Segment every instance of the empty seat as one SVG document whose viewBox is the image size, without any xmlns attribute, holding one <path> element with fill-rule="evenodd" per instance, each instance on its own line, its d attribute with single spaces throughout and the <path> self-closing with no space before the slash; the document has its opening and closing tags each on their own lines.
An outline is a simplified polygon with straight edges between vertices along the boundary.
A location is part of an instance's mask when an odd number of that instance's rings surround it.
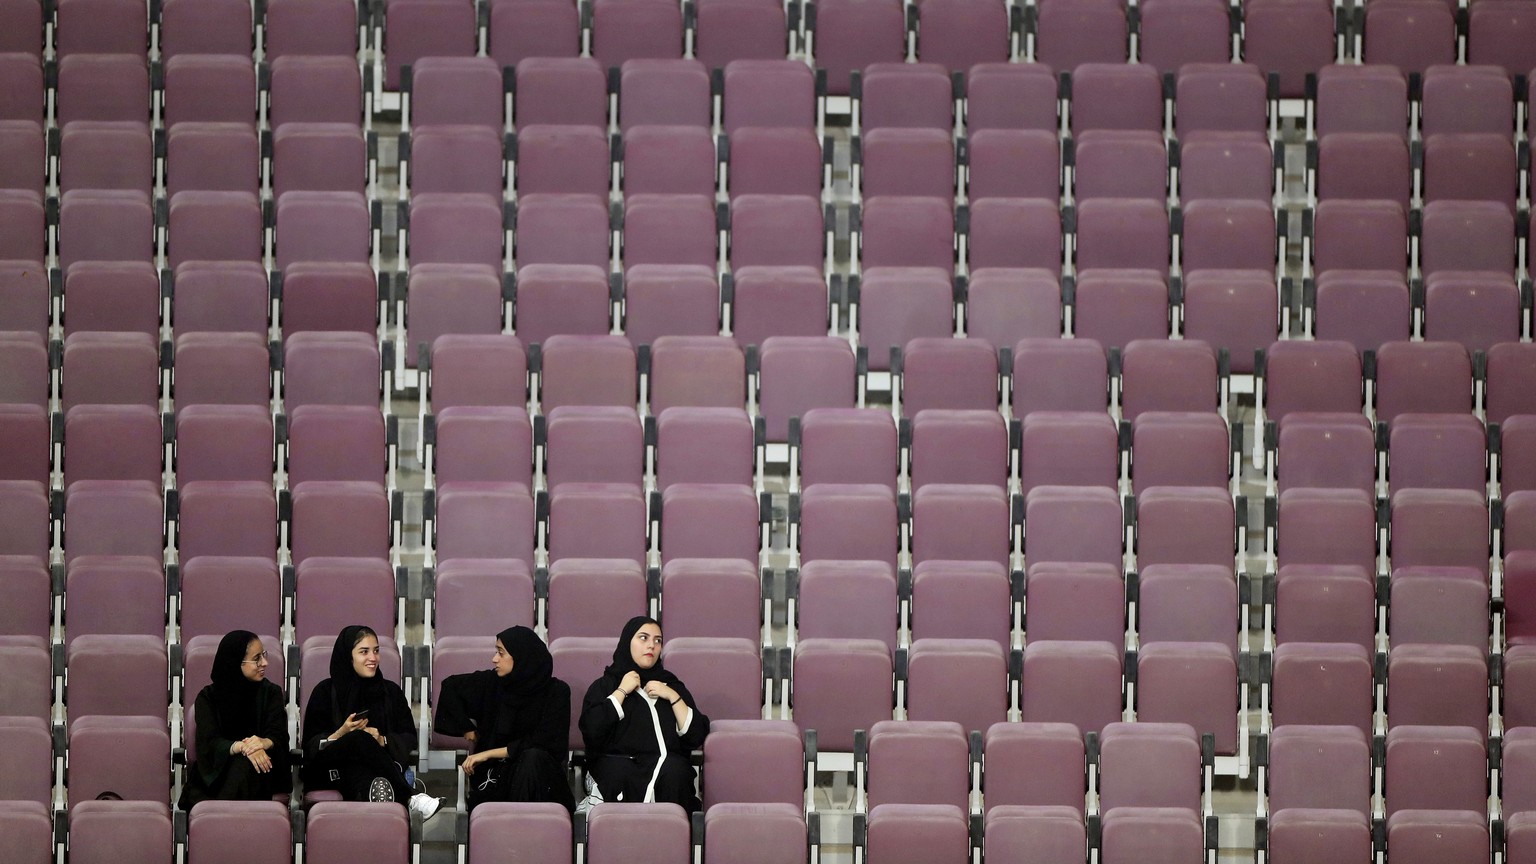
<svg viewBox="0 0 1536 864">
<path fill-rule="evenodd" d="M 858 243 L 859 259 L 864 269 L 884 267 L 929 267 L 949 271 L 954 267 L 954 214 L 951 202 L 937 198 L 902 196 L 881 196 L 866 200 L 862 210 Z"/>
<path fill-rule="evenodd" d="M 1116 646 L 1101 642 L 1069 641 L 1028 642 L 1025 646 L 1020 694 L 1021 716 L 1024 722 L 1059 722 L 1073 724 L 1080 734 L 1089 732 L 1100 733 L 1104 727 L 1121 719 L 1122 705 L 1120 652 Z"/>
<path fill-rule="evenodd" d="M 723 803 L 707 808 L 704 818 L 705 834 L 703 844 L 704 860 L 708 862 L 746 862 L 780 860 L 797 860 L 807 853 L 804 819 L 798 805 L 779 803 L 759 804 L 737 803 Z"/>
<path fill-rule="evenodd" d="M 824 182 L 825 163 L 822 143 L 812 129 L 795 126 L 775 127 L 744 127 L 732 132 L 727 140 L 725 185 L 733 200 L 739 196 L 757 194 L 819 196 Z"/>
<path fill-rule="evenodd" d="M 799 550 L 803 562 L 821 559 L 883 561 L 895 567 L 899 544 L 896 501 L 893 490 L 882 486 L 821 483 L 805 487 L 799 502 Z"/>
<path fill-rule="evenodd" d="M 1232 434 L 1221 417 L 1211 413 L 1146 411 L 1140 414 L 1133 423 L 1131 476 L 1134 492 L 1138 495 L 1154 486 L 1197 486 L 1224 489 L 1229 481 L 1232 462 Z"/>
<path fill-rule="evenodd" d="M 621 148 L 618 152 L 621 165 L 622 189 L 626 195 L 650 193 L 669 194 L 712 195 L 716 187 L 715 145 L 713 137 L 706 128 L 695 126 L 651 125 L 630 125 L 621 140 Z"/>
<path fill-rule="evenodd" d="M 1026 495 L 1038 486 L 1098 486 L 1114 489 L 1120 477 L 1120 442 L 1117 428 L 1109 415 L 1075 410 L 1035 410 L 1024 417 L 1020 432 L 1020 491 Z"/>
<path fill-rule="evenodd" d="M 434 548 L 437 561 L 493 558 L 518 560 L 531 568 L 536 546 L 534 501 L 527 488 L 515 483 L 460 482 L 437 491 Z"/>
<path fill-rule="evenodd" d="M 548 538 L 547 545 L 551 562 L 567 557 L 586 558 L 624 558 L 643 563 L 646 559 L 646 503 L 638 485 L 583 483 L 567 483 L 552 490 L 549 496 Z"/>
<path fill-rule="evenodd" d="M 491 560 L 457 559 L 443 562 L 435 571 L 434 594 L 435 618 L 433 632 L 436 638 L 474 637 L 484 633 L 486 627 L 511 622 L 532 627 L 536 620 L 533 582 L 527 564 L 517 560 Z"/>
<path fill-rule="evenodd" d="M 1455 63 L 1456 58 L 1456 25 L 1450 9 L 1443 5 L 1436 7 L 1413 0 L 1395 0 L 1367 11 L 1364 17 L 1363 59 L 1367 62 L 1392 64 L 1408 74 L 1422 74 L 1431 65 Z"/>
<path fill-rule="evenodd" d="M 663 492 L 662 502 L 660 544 L 663 562 L 684 558 L 726 558 L 756 561 L 761 547 L 758 500 L 749 485 L 674 483 Z"/>
<path fill-rule="evenodd" d="M 796 620 L 796 640 L 839 639 L 875 639 L 883 643 L 890 652 L 895 650 L 899 619 L 897 587 L 894 571 L 881 561 L 806 561 L 801 568 L 792 600 L 798 614 Z"/>
<path fill-rule="evenodd" d="M 677 804 L 634 803 L 624 807 L 597 807 L 591 813 L 588 820 L 587 859 L 594 864 L 614 864 L 635 859 L 635 845 L 640 844 L 655 861 L 682 860 L 691 850 L 688 816 Z"/>
<path fill-rule="evenodd" d="M 71 485 L 66 492 L 65 511 L 69 526 L 64 545 L 67 561 L 82 555 L 135 555 L 161 560 L 165 544 L 163 508 L 158 484 L 147 481 L 115 480 L 83 480 Z"/>
<path fill-rule="evenodd" d="M 421 58 L 438 56 L 463 57 L 473 56 L 477 46 L 477 25 L 475 8 L 466 3 L 431 0 L 407 0 L 393 3 L 387 11 L 384 22 L 384 86 L 392 91 L 400 88 L 402 68 L 411 66 Z"/>
<path fill-rule="evenodd" d="M 1081 65 L 1123 63 L 1128 59 L 1128 27 L 1124 7 L 1098 0 L 1043 3 L 1038 14 L 1036 60 L 1057 69 L 1071 70 Z"/>
<path fill-rule="evenodd" d="M 368 140 L 359 125 L 349 122 L 289 122 L 276 129 L 271 137 L 272 159 L 272 196 L 276 201 L 289 191 L 304 190 L 366 193 L 370 175 Z M 422 184 L 412 171 L 412 189 L 419 189 Z M 427 131 L 422 134 L 431 140 L 431 133 Z M 411 167 L 416 169 L 417 163 L 413 160 Z"/>
<path fill-rule="evenodd" d="M 350 59 L 357 54 L 359 31 L 359 17 L 356 9 L 339 2 L 312 3 L 293 0 L 278 0 L 268 6 L 266 21 L 266 56 L 270 61 L 286 55 L 342 55 Z"/>
<path fill-rule="evenodd" d="M 1399 134 L 1362 132 L 1340 132 L 1327 135 L 1319 140 L 1316 153 L 1316 195 L 1319 200 L 1336 199 L 1377 199 L 1394 201 L 1407 210 L 1413 189 L 1412 172 L 1406 140 Z"/>
<path fill-rule="evenodd" d="M 168 704 L 166 645 L 162 636 L 85 634 L 74 639 L 67 647 L 68 678 L 66 700 L 73 728 L 82 718 L 97 717 L 95 728 L 103 735 L 97 741 L 107 746 L 105 753 L 109 762 L 114 724 L 126 722 L 126 718 L 137 718 L 145 722 L 142 728 L 164 741 L 168 733 L 164 719 Z M 159 772 L 129 770 L 127 775 L 115 775 L 136 784 L 135 790 L 168 790 L 168 749 L 162 749 L 157 756 L 167 766 Z M 84 793 L 91 784 L 86 783 L 71 791 Z M 161 794 L 138 796 L 159 800 L 165 795 Z M 97 786 L 93 792 L 98 792 L 111 786 Z M 135 797 L 122 790 L 124 799 Z M 87 793 L 85 800 L 96 797 L 93 793 Z"/>
<path fill-rule="evenodd" d="M 567 636 L 596 636 L 608 633 L 634 615 L 643 614 L 647 607 L 645 576 L 640 563 L 634 560 L 568 557 L 552 562 L 548 579 L 548 627 L 552 638 Z"/>
<path fill-rule="evenodd" d="M 306 857 L 318 864 L 339 864 L 361 854 L 380 861 L 403 862 L 410 857 L 410 826 L 404 808 L 382 808 L 369 806 L 367 802 L 321 801 L 311 808 L 305 830 Z"/>
<path fill-rule="evenodd" d="M 632 128 L 642 125 L 672 125 L 709 126 L 711 117 L 711 105 L 708 73 L 700 61 L 679 59 L 641 59 L 625 62 L 628 58 L 608 59 L 598 56 L 609 66 L 621 65 L 618 116 L 621 131 L 626 133 Z"/>
<path fill-rule="evenodd" d="M 502 334 L 482 336 L 448 334 L 434 341 L 431 356 L 431 403 L 436 411 L 456 405 L 491 405 L 520 406 L 527 402 L 527 360 L 520 340 L 513 336 Z"/>
<path fill-rule="evenodd" d="M 647 345 L 664 336 L 713 336 L 721 332 L 720 292 L 714 268 L 700 264 L 638 264 L 628 270 L 625 277 L 625 332 L 636 346 Z"/>
<path fill-rule="evenodd" d="M 1252 64 L 1229 64 L 1224 57 L 1214 63 L 1193 62 L 1181 64 L 1176 70 L 1175 89 L 1176 116 L 1175 128 L 1182 140 L 1191 133 L 1209 131 L 1242 132 L 1260 132 L 1266 129 L 1268 112 L 1266 86 L 1263 72 Z"/>
<path fill-rule="evenodd" d="M 1271 688 L 1272 715 L 1275 728 L 1288 724 L 1343 725 L 1356 727 L 1363 733 L 1371 732 L 1374 686 L 1371 653 L 1364 647 L 1356 644 L 1288 642 L 1277 646 L 1273 655 L 1274 667 Z"/>
<path fill-rule="evenodd" d="M 1364 404 L 1360 356 L 1352 344 L 1339 341 L 1317 341 L 1283 340 L 1271 346 L 1266 361 L 1264 405 L 1267 418 L 1279 421 L 1292 411 L 1358 413 Z"/>
<path fill-rule="evenodd" d="M 516 213 L 515 235 L 516 239 L 515 257 L 518 270 L 531 264 L 585 264 L 608 268 L 610 255 L 609 214 L 607 205 L 599 196 L 535 194 L 520 199 Z"/>
<path fill-rule="evenodd" d="M 1426 340 L 1440 340 L 1461 343 L 1469 352 L 1484 352 L 1494 344 L 1516 340 L 1521 316 L 1519 290 L 1511 277 L 1501 273 L 1471 273 L 1437 272 L 1427 278 L 1424 309 L 1425 320 L 1424 329 Z"/>
<path fill-rule="evenodd" d="M 1168 188 L 1168 158 L 1161 134 L 1148 130 L 1089 129 L 1076 136 L 1073 157 L 1074 198 L 1079 201 L 1101 198 L 1143 198 L 1159 201 L 1166 200 Z"/>
<path fill-rule="evenodd" d="M 744 194 L 733 198 L 730 213 L 731 224 L 730 261 L 733 272 L 756 266 L 822 269 L 825 256 L 825 233 L 821 223 L 822 207 L 818 199 L 809 195 L 774 195 Z"/>
<path fill-rule="evenodd" d="M 165 859 L 174 855 L 175 843 L 170 813 L 166 804 L 159 800 L 96 801 L 87 799 L 72 807 L 70 815 L 71 855 L 83 861 L 118 861 L 142 864 Z"/>
<path fill-rule="evenodd" d="M 522 856 L 531 864 L 559 864 L 570 857 L 571 834 L 570 817 L 560 805 L 489 802 L 489 806 L 478 806 L 470 815 L 469 823 L 470 841 L 482 849 L 495 849 Z M 478 856 L 471 856 L 478 862 Z"/>
<path fill-rule="evenodd" d="M 968 335 L 991 342 L 995 349 L 1012 348 L 1020 339 L 1053 337 L 1059 335 L 1062 328 L 1063 308 L 1061 291 L 1057 280 L 1049 271 L 1023 268 L 986 268 L 972 271 L 967 293 L 968 309 Z"/>
<path fill-rule="evenodd" d="M 1006 564 L 1012 548 L 1010 502 L 1002 489 L 997 486 L 930 483 L 913 492 L 912 558 L 915 563 L 930 560 L 972 560 L 995 561 Z"/>
<path fill-rule="evenodd" d="M 234 629 L 247 629 L 256 632 L 280 632 L 283 603 L 276 562 L 268 558 L 203 556 L 193 560 L 184 560 L 180 568 L 181 590 L 181 638 L 184 645 L 200 637 L 217 637 Z M 237 593 L 245 599 L 239 605 L 226 602 L 227 598 Z"/>
<path fill-rule="evenodd" d="M 1123 520 L 1119 498 L 1113 490 L 1097 487 L 1036 486 L 1025 498 L 1025 559 L 1032 565 L 1043 562 L 1099 562 L 1119 567 L 1122 561 Z"/>
<path fill-rule="evenodd" d="M 760 640 L 762 605 L 758 571 L 755 560 L 674 558 L 664 564 L 661 570 L 661 619 L 675 636 L 689 636 Z M 712 733 L 721 731 L 712 725 Z"/>
<path fill-rule="evenodd" d="M 1396 725 L 1387 734 L 1384 775 L 1384 800 L 1388 817 L 1403 810 L 1469 810 L 1480 814 L 1486 805 L 1486 753 L 1482 737 L 1471 729 Z"/>
<path fill-rule="evenodd" d="M 494 198 L 480 193 L 423 193 L 413 197 L 409 211 L 408 253 L 413 269 L 426 264 L 477 264 L 498 272 L 502 269 L 504 250 L 503 210 Z"/>
<path fill-rule="evenodd" d="M 1051 70 L 1039 64 L 982 63 L 973 65 L 966 73 L 966 127 L 971 131 L 1000 128 L 1055 130 L 1058 126 L 1057 109 L 1057 83 Z"/>
<path fill-rule="evenodd" d="M 803 418 L 816 409 L 853 408 L 856 396 L 855 357 L 847 342 L 838 337 L 824 336 L 770 336 L 762 342 L 758 358 L 759 378 L 758 411 L 765 421 L 765 435 L 768 441 L 787 441 L 791 418 L 797 418 Z"/>
<path fill-rule="evenodd" d="M 169 129 L 183 122 L 238 123 L 252 128 L 256 125 L 258 108 L 258 86 L 256 70 L 247 50 L 236 54 L 175 53 L 164 62 L 165 124 Z M 209 5 L 212 15 L 240 14 L 239 4 Z M 194 4 L 180 3 L 173 5 L 184 14 Z M 249 23 L 243 38 L 249 43 Z"/>
<path fill-rule="evenodd" d="M 837 484 L 883 484 L 894 494 L 897 487 L 898 459 L 898 430 L 889 412 L 878 409 L 862 409 L 850 407 L 814 408 L 804 414 L 801 421 L 799 461 L 796 467 L 801 486 L 805 488 L 818 483 Z"/>
<path fill-rule="evenodd" d="M 604 1 L 592 8 L 590 30 L 593 55 L 606 67 L 615 67 L 637 58 L 681 58 L 683 51 L 684 24 L 681 9 L 663 2 L 621 3 Z"/>
<path fill-rule="evenodd" d="M 983 776 L 986 809 L 989 814 L 998 808 L 1067 808 L 1081 822 L 1087 780 L 1083 767 L 1085 754 L 1082 735 L 1073 725 L 1062 723 L 999 723 L 985 730 L 985 756 L 992 769 Z M 1027 765 L 1030 770 L 1018 770 Z"/>
<path fill-rule="evenodd" d="M 493 335 L 500 332 L 503 318 L 503 299 L 499 268 L 479 263 L 426 263 L 414 265 L 410 271 L 407 295 L 408 326 L 406 352 L 407 365 L 414 365 L 438 337 L 450 333 L 480 335 Z"/>
<path fill-rule="evenodd" d="M 569 4 L 554 0 L 533 3 L 491 3 L 487 33 L 488 49 L 498 67 L 514 66 L 524 59 L 548 56 L 574 59 L 580 52 L 582 29 L 579 11 Z"/>
<path fill-rule="evenodd" d="M 1193 859 L 1201 854 L 1204 843 L 1204 830 L 1197 813 L 1182 808 L 1128 807 L 1106 812 L 1103 827 L 1103 861 L 1107 864 L 1135 861 L 1139 864 L 1166 864 Z"/>
<path fill-rule="evenodd" d="M 1106 198 L 1083 202 L 1077 209 L 1076 265 L 1081 272 L 1095 268 L 1127 268 L 1151 270 L 1165 277 L 1169 268 L 1170 247 L 1167 226 L 1167 214 L 1163 202 L 1148 200 Z"/>
<path fill-rule="evenodd" d="M 1169 291 L 1164 277 L 1153 269 L 1094 268 L 1081 273 L 1077 284 L 1073 309 L 1075 333 L 1112 349 L 1123 349 L 1133 340 L 1164 340 L 1169 333 L 1170 319 Z M 1108 203 L 1105 199 L 1092 203 Z"/>
<path fill-rule="evenodd" d="M 67 269 L 73 263 L 83 261 L 150 261 L 154 258 L 155 244 L 153 218 L 148 197 L 141 191 L 76 189 L 62 196 L 58 219 L 60 265 Z"/>
<path fill-rule="evenodd" d="M 300 645 L 317 638 L 322 641 L 345 626 L 344 621 L 360 622 L 382 634 L 394 633 L 395 619 L 394 573 L 385 561 L 348 557 L 313 557 L 300 561 L 295 577 L 294 602 L 295 642 Z"/>
<path fill-rule="evenodd" d="M 1488 271 L 1513 274 L 1516 249 L 1513 215 L 1508 208 L 1494 201 L 1436 200 L 1423 207 L 1423 220 L 1420 244 L 1420 269 L 1427 278 L 1442 271 Z"/>
<path fill-rule="evenodd" d="M 869 369 L 888 370 L 893 349 L 903 349 L 911 340 L 922 337 L 947 338 L 953 333 L 953 285 L 945 270 L 935 267 L 879 267 L 865 272 L 858 290 L 858 328 L 860 345 L 867 348 Z"/>
<path fill-rule="evenodd" d="M 366 202 L 361 194 L 346 192 L 324 192 L 296 191 L 284 195 L 276 204 L 276 268 L 286 270 L 291 264 L 310 261 L 365 262 L 369 260 L 371 244 L 371 220 Z"/>
<path fill-rule="evenodd" d="M 1369 492 L 1357 489 L 1322 489 L 1290 488 L 1279 495 L 1274 541 L 1278 564 L 1282 567 L 1289 563 L 1355 565 L 1370 573 L 1376 572 L 1376 522 L 1374 500 Z"/>
<path fill-rule="evenodd" d="M 1482 649 L 1464 645 L 1407 644 L 1394 646 L 1388 657 L 1388 724 L 1393 728 L 1409 725 L 1469 726 L 1480 739 L 1487 728 L 1488 713 L 1485 695 L 1488 687 L 1488 670 Z"/>
<path fill-rule="evenodd" d="M 0 508 L 6 520 L 13 528 L 0 543 L 0 554 L 8 556 L 25 556 L 45 563 L 49 558 L 52 539 L 52 527 L 46 486 L 40 482 L 23 480 L 0 480 Z"/>
<path fill-rule="evenodd" d="M 189 860 L 195 862 L 229 860 L 226 856 L 249 855 L 252 861 L 281 861 L 291 845 L 291 827 L 288 816 L 279 802 L 232 802 L 216 801 L 210 806 L 199 807 L 197 817 L 188 819 L 187 847 Z"/>
<path fill-rule="evenodd" d="M 1058 199 L 1061 195 L 1060 145 L 1053 130 L 1037 129 L 997 129 L 981 128 L 971 133 L 967 141 L 966 162 L 969 196 L 973 202 L 990 197 L 1009 197 Z"/>
<path fill-rule="evenodd" d="M 834 0 L 829 4 L 818 4 L 814 30 L 817 64 L 828 69 L 827 88 L 828 94 L 845 95 L 850 92 L 850 72 L 861 72 L 873 63 L 899 62 L 903 59 L 906 40 L 904 15 L 899 5 L 891 2 L 855 3 Z"/>
<path fill-rule="evenodd" d="M 932 483 L 1008 485 L 1008 432 L 1002 417 L 994 411 L 974 410 L 926 409 L 917 413 L 910 423 L 910 486 L 915 490 Z"/>
<path fill-rule="evenodd" d="M 384 489 L 376 484 L 353 481 L 310 481 L 292 488 L 292 514 L 289 544 L 291 558 L 296 564 L 310 556 L 345 556 L 386 559 L 391 543 L 391 505 Z"/>
<path fill-rule="evenodd" d="M 82 261 L 70 266 L 63 286 L 70 301 L 63 325 L 66 336 L 81 331 L 116 331 L 144 333 L 158 338 L 160 326 L 160 275 L 149 261 Z"/>
<path fill-rule="evenodd" d="M 938 63 L 956 73 L 963 73 L 978 63 L 1007 61 L 1011 55 L 1006 6 L 989 0 L 945 0 L 927 6 L 922 12 L 917 49 L 917 57 L 924 63 Z"/>
<path fill-rule="evenodd" d="M 1265 134 L 1254 132 L 1195 131 L 1181 139 L 1179 155 L 1179 190 L 1181 199 L 1186 203 L 1201 200 L 1249 200 L 1267 203 L 1271 200 L 1276 184 L 1274 161 L 1275 155 Z"/>
<path fill-rule="evenodd" d="M 274 130 L 288 122 L 361 123 L 363 107 L 361 72 L 357 63 L 351 56 L 306 56 L 296 53 L 270 58 L 269 108 L 269 124 Z"/>
<path fill-rule="evenodd" d="M 150 80 L 144 54 L 145 44 L 140 40 L 136 53 L 71 53 L 62 45 L 58 46 L 61 54 L 58 69 L 56 120 L 60 127 L 77 120 L 126 121 L 147 122 L 150 118 Z"/>
<path fill-rule="evenodd" d="M 1314 332 L 1318 339 L 1349 341 L 1359 352 L 1376 351 L 1387 342 L 1406 341 L 1412 330 L 1412 300 L 1409 287 L 1402 272 L 1392 270 L 1348 270 L 1332 269 L 1317 276 L 1314 306 Z"/>
<path fill-rule="evenodd" d="M 741 350 L 734 340 L 721 336 L 662 336 L 651 346 L 649 384 L 649 412 L 658 416 L 668 408 L 675 406 L 732 408 L 743 406 L 745 394 L 745 361 Z"/>
<path fill-rule="evenodd" d="M 868 807 L 873 808 L 885 804 L 945 804 L 957 807 L 967 807 L 970 787 L 967 733 L 962 725 L 951 721 L 909 719 L 905 721 L 884 721 L 877 723 L 868 731 Z"/>
<path fill-rule="evenodd" d="M 516 85 L 514 103 L 514 122 L 519 129 L 535 124 L 550 123 L 607 126 L 608 102 L 605 67 L 593 58 L 563 57 L 528 57 L 516 63 Z"/>
<path fill-rule="evenodd" d="M 850 752 L 854 749 L 854 730 L 868 730 L 878 721 L 891 719 L 894 706 L 891 649 L 882 641 L 866 639 L 818 639 L 800 641 L 794 648 L 792 688 L 793 719 L 802 732 L 815 730 L 819 748 L 832 752 Z"/>
<path fill-rule="evenodd" d="M 1026 573 L 1025 592 L 1028 602 L 1024 628 L 1028 642 L 1069 641 L 1103 642 L 1114 647 L 1118 654 L 1126 642 L 1125 585 L 1117 568 L 1103 563 L 1045 562 L 1030 565 Z"/>
<path fill-rule="evenodd" d="M 500 66 L 514 63 L 501 64 L 482 58 L 456 57 L 422 57 L 413 64 L 410 86 L 410 119 L 412 128 L 418 130 L 441 125 L 474 125 L 498 131 L 502 128 L 503 89 Z"/>
<path fill-rule="evenodd" d="M 1424 144 L 1422 194 L 1426 202 L 1441 200 L 1484 200 L 1497 202 L 1514 209 L 1518 195 L 1517 168 L 1515 162 L 1514 146 L 1507 133 L 1500 134 L 1488 133 L 1442 133 L 1426 137 Z"/>
<path fill-rule="evenodd" d="M 1275 635 L 1277 643 L 1298 642 L 1347 642 L 1369 649 L 1375 645 L 1375 583 L 1373 575 L 1357 566 L 1314 564 L 1289 564 L 1279 569 L 1276 580 Z"/>
<path fill-rule="evenodd" d="M 911 340 L 904 346 L 901 373 L 901 401 L 903 413 L 911 417 L 926 409 L 971 410 L 989 410 L 997 406 L 998 396 L 995 351 L 991 344 L 982 340 L 920 337 Z"/>
<path fill-rule="evenodd" d="M 1372 767 L 1368 741 L 1360 730 L 1346 726 L 1323 726 L 1292 724 L 1275 728 L 1271 734 L 1270 764 L 1267 794 L 1269 811 L 1274 814 L 1291 809 L 1320 810 L 1349 810 L 1366 817 L 1370 812 Z"/>
<path fill-rule="evenodd" d="M 807 65 L 784 59 L 735 58 L 724 64 L 723 128 L 726 133 L 733 135 L 740 129 L 754 127 L 786 127 L 808 129 L 814 128 L 816 121 L 816 84 L 814 72 Z"/>
</svg>

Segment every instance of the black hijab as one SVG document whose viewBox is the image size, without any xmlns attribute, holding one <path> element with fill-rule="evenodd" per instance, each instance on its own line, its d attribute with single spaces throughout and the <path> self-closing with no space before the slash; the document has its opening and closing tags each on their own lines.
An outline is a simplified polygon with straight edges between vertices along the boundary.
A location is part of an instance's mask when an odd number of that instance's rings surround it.
<svg viewBox="0 0 1536 864">
<path fill-rule="evenodd" d="M 222 736 L 231 740 L 239 740 L 256 733 L 262 720 L 258 716 L 258 698 L 262 682 L 248 679 L 243 673 L 243 667 L 249 645 L 260 638 L 250 631 L 236 630 L 224 635 L 219 644 L 212 664 L 210 689 L 216 717 L 209 719 L 215 723 Z"/>
<path fill-rule="evenodd" d="M 642 668 L 634 661 L 630 646 L 634 637 L 641 627 L 649 623 L 660 628 L 660 622 L 647 616 L 636 616 L 628 621 L 623 628 L 609 666 L 604 669 L 604 675 L 619 681 L 630 671 L 636 672 L 640 677 L 642 685 L 654 680 L 658 680 L 670 686 L 675 685 L 679 679 L 663 667 L 662 660 L 659 654 L 655 664 L 649 669 Z"/>
<path fill-rule="evenodd" d="M 357 644 L 362 638 L 370 636 L 378 638 L 375 631 L 363 625 L 350 625 L 342 630 L 334 644 L 329 666 L 329 670 L 334 702 L 335 722 L 340 723 L 351 713 L 382 703 L 381 696 L 384 681 L 382 667 L 370 678 L 359 675 L 355 670 L 351 654 Z M 371 724 L 383 729 L 384 717 L 371 718 Z"/>
<path fill-rule="evenodd" d="M 532 629 L 522 626 L 514 626 L 498 633 L 496 638 L 514 661 L 513 669 L 509 674 L 498 679 L 498 689 L 503 696 L 518 699 L 525 699 L 539 694 L 547 688 L 552 678 L 553 668 L 552 656 L 544 642 Z"/>
</svg>

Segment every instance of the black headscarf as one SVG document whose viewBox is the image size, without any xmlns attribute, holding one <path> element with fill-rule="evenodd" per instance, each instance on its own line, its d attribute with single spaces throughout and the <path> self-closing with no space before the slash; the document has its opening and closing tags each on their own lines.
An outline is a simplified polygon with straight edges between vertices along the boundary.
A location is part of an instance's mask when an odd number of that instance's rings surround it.
<svg viewBox="0 0 1536 864">
<path fill-rule="evenodd" d="M 506 629 L 497 634 L 496 638 L 514 661 L 513 670 L 506 676 L 499 679 L 498 688 L 508 697 L 522 699 L 537 695 L 548 687 L 553 675 L 553 663 L 552 656 L 544 642 L 532 629 L 522 626 L 515 626 Z"/>
<path fill-rule="evenodd" d="M 352 658 L 352 651 L 361 639 L 368 636 L 378 638 L 375 631 L 363 625 L 350 625 L 341 631 L 333 647 L 329 668 L 334 700 L 334 714 L 333 721 L 339 724 L 352 712 L 372 707 L 382 701 L 381 696 L 384 681 L 382 668 L 371 678 L 359 675 L 355 670 Z M 382 729 L 383 717 L 370 717 L 370 723 Z"/>
<path fill-rule="evenodd" d="M 240 740 L 258 732 L 261 721 L 257 709 L 261 682 L 248 679 L 243 673 L 243 666 L 250 643 L 260 638 L 255 634 L 245 630 L 234 630 L 221 639 L 215 654 L 211 671 L 211 691 L 216 715 L 213 719 L 222 736 L 234 740 Z"/>
<path fill-rule="evenodd" d="M 671 686 L 677 683 L 679 679 L 664 668 L 659 653 L 656 663 L 649 669 L 643 669 L 634 661 L 630 646 L 634 637 L 641 627 L 647 624 L 652 624 L 660 628 L 660 622 L 647 616 L 636 616 L 628 621 L 623 628 L 609 666 L 604 668 L 604 675 L 620 680 L 630 671 L 636 672 L 640 677 L 642 685 L 654 680 L 658 680 Z"/>
</svg>

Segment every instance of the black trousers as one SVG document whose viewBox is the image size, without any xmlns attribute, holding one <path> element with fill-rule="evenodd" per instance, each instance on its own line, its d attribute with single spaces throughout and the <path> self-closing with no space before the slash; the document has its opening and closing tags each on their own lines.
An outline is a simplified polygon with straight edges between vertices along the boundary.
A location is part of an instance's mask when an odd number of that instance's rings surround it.
<svg viewBox="0 0 1536 864">
<path fill-rule="evenodd" d="M 561 763 L 552 754 L 540 749 L 526 749 L 512 758 L 484 763 L 476 773 L 468 778 L 467 800 L 470 808 L 486 801 L 556 803 L 570 811 L 574 810 L 573 796 Z"/>
<path fill-rule="evenodd" d="M 592 775 L 603 795 L 604 801 L 644 802 L 647 788 L 655 771 L 658 757 L 654 755 L 629 756 L 615 755 L 601 755 L 589 762 Z M 700 810 L 701 804 L 694 790 L 695 771 L 686 757 L 667 753 L 662 759 L 660 772 L 656 774 L 653 800 L 658 803 L 676 803 L 690 813 Z"/>
<path fill-rule="evenodd" d="M 375 778 L 382 777 L 390 783 L 397 801 L 404 804 L 413 792 L 404 779 L 403 770 L 386 748 L 364 731 L 358 730 L 347 734 L 319 752 L 316 766 L 309 772 L 321 788 L 336 789 L 349 801 L 368 801 L 370 785 Z"/>
</svg>

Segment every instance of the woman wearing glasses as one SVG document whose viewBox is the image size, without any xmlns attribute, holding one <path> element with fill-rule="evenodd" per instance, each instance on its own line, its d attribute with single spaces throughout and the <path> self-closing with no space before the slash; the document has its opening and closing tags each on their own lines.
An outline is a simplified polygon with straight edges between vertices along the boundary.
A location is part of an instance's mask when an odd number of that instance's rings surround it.
<svg viewBox="0 0 1536 864">
<path fill-rule="evenodd" d="M 291 791 L 285 699 L 281 686 L 266 679 L 268 660 L 262 641 L 253 633 L 238 629 L 224 636 L 216 651 L 211 672 L 211 682 L 198 693 L 193 710 L 196 725 L 195 760 L 188 770 L 180 805 L 186 809 L 205 799 L 264 800 Z"/>
</svg>

